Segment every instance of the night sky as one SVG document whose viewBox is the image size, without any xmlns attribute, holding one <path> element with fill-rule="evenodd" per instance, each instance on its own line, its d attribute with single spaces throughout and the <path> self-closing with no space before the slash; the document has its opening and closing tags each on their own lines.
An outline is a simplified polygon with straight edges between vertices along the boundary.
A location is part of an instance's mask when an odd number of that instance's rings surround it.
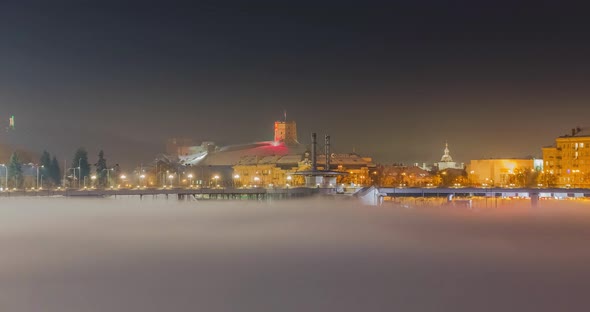
<svg viewBox="0 0 590 312">
<path fill-rule="evenodd" d="M 78 145 L 87 147 L 93 160 L 99 149 L 104 149 L 108 159 L 128 166 L 148 162 L 163 151 L 166 137 L 185 137 L 215 141 L 221 145 L 272 139 L 273 122 L 282 118 L 284 109 L 298 124 L 300 142 L 309 143 L 309 132 L 330 133 L 336 152 L 356 152 L 374 157 L 378 163 L 438 161 L 447 140 L 455 160 L 466 162 L 476 158 L 540 156 L 540 148 L 573 127 L 590 125 L 590 25 L 586 8 L 567 6 L 563 1 L 390 1 L 383 3 L 364 1 L 159 1 L 0 1 L 0 119 L 4 127 L 10 114 L 16 116 L 17 132 L 0 134 L 0 143 L 12 143 L 40 153 L 44 148 L 69 161 Z"/>
</svg>

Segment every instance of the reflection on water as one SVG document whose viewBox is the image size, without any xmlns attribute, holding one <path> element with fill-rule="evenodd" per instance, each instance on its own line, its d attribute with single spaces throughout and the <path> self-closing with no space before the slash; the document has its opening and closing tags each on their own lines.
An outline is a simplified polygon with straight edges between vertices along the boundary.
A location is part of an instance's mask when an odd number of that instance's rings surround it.
<svg viewBox="0 0 590 312">
<path fill-rule="evenodd" d="M 385 205 L 381 207 L 358 206 L 352 201 L 328 200 L 257 202 L 235 202 L 117 199 L 21 199 L 0 199 L 0 311 L 62 312 L 99 311 L 496 311 L 583 311 L 589 305 L 587 291 L 590 287 L 590 213 L 590 203 L 579 201 L 545 201 L 533 210 L 527 202 L 517 205 L 512 202 L 467 209 L 423 205 L 408 209 Z"/>
</svg>

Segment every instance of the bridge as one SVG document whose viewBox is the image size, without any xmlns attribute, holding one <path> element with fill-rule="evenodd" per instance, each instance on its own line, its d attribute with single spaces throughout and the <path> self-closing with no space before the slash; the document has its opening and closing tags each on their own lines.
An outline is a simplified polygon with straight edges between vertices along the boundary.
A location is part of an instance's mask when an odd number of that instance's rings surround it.
<svg viewBox="0 0 590 312">
<path fill-rule="evenodd" d="M 508 197 L 531 197 L 531 195 L 545 195 L 546 197 L 561 196 L 572 197 L 577 196 L 582 197 L 590 197 L 590 189 L 586 188 L 475 188 L 471 187 L 461 188 L 389 188 L 379 187 L 378 190 L 382 196 L 399 197 L 405 196 L 412 197 L 445 197 L 449 195 L 458 196 L 475 196 Z"/>
<path fill-rule="evenodd" d="M 102 197 L 137 196 L 141 199 L 146 196 L 158 197 L 156 196 L 175 197 L 181 200 L 190 198 L 203 199 L 247 200 L 282 199 L 290 199 L 307 197 L 319 194 L 329 194 L 336 195 L 336 189 L 309 188 L 299 187 L 297 188 L 168 188 L 113 189 L 80 189 L 32 190 L 4 191 L 0 193 L 0 197 L 47 196 L 80 197 Z M 582 188 L 477 188 L 470 187 L 460 188 L 409 188 L 367 187 L 356 192 L 355 196 L 365 203 L 371 205 L 378 205 L 384 197 L 439 197 L 451 199 L 477 197 L 525 197 L 531 199 L 531 205 L 535 206 L 538 199 L 543 197 L 574 198 L 590 197 L 590 189 Z"/>
<path fill-rule="evenodd" d="M 531 206 L 536 206 L 539 198 L 577 198 L 590 197 L 590 189 L 584 188 L 486 188 L 475 188 L 471 187 L 461 188 L 403 188 L 371 187 L 363 189 L 356 194 L 359 199 L 364 203 L 370 205 L 380 205 L 385 197 L 397 198 L 404 197 L 410 197 L 414 198 L 423 197 L 446 197 L 450 202 L 454 199 L 465 200 L 474 197 L 489 197 L 496 198 L 513 197 L 530 198 Z"/>
<path fill-rule="evenodd" d="M 321 193 L 319 189 L 311 188 L 291 188 L 277 189 L 255 188 L 167 188 L 163 189 L 159 188 L 142 188 L 138 189 L 69 189 L 37 190 L 20 190 L 0 192 L 0 197 L 14 197 L 33 196 L 38 197 L 42 196 L 46 197 L 51 196 L 76 197 L 105 197 L 128 196 L 137 196 L 142 199 L 145 195 L 154 197 L 162 195 L 168 197 L 176 197 L 179 199 L 193 198 L 210 199 L 254 199 L 258 200 L 267 199 L 286 199 L 306 197 Z"/>
</svg>

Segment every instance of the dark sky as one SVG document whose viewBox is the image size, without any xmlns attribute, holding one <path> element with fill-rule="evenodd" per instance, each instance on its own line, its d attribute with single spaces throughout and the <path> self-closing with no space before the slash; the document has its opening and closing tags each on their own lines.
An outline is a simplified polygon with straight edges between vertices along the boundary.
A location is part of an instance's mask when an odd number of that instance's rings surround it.
<svg viewBox="0 0 590 312">
<path fill-rule="evenodd" d="M 148 161 L 164 149 L 165 138 L 181 136 L 227 144 L 272 139 L 272 123 L 287 110 L 289 118 L 298 121 L 300 141 L 308 143 L 309 132 L 330 133 L 337 152 L 355 151 L 372 156 L 379 162 L 418 162 L 439 160 L 446 139 L 456 160 L 465 161 L 476 158 L 540 155 L 540 148 L 573 127 L 589 125 L 590 24 L 586 8 L 570 6 L 561 1 L 390 1 L 383 3 L 364 1 L 136 1 L 0 1 L 0 117 L 4 125 L 9 114 L 17 115 L 17 133 L 0 135 L 0 141 L 13 142 L 36 151 L 47 150 L 69 159 L 77 146 L 86 146 L 92 154 L 103 148 L 110 160 L 129 165 Z"/>
</svg>

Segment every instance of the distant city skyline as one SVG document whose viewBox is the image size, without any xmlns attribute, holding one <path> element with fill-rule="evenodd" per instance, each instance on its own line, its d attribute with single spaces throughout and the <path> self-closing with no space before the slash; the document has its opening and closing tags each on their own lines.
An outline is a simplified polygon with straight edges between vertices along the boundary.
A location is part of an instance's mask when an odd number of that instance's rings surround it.
<svg viewBox="0 0 590 312">
<path fill-rule="evenodd" d="M 105 1 L 93 4 L 77 1 L 5 1 L 0 4 L 0 116 L 3 125 L 14 114 L 18 124 L 14 133 L 0 133 L 0 144 L 13 144 L 39 153 L 45 149 L 68 161 L 77 147 L 85 146 L 93 158 L 102 148 L 108 160 L 129 166 L 147 162 L 165 150 L 165 140 L 174 136 L 214 141 L 222 145 L 272 139 L 272 125 L 287 109 L 289 119 L 297 120 L 300 142 L 308 145 L 310 132 L 331 134 L 334 151 L 370 155 L 378 162 L 433 162 L 440 159 L 446 141 L 455 161 L 495 157 L 541 156 L 541 148 L 576 126 L 588 126 L 590 90 L 586 79 L 590 68 L 590 25 L 582 9 L 559 3 L 504 1 L 485 3 L 469 1 L 368 2 L 348 4 L 337 1 L 300 1 L 293 3 L 227 1 L 220 3 Z"/>
<path fill-rule="evenodd" d="M 551 143 L 538 147 L 538 152 L 520 155 L 502 155 L 484 156 L 466 159 L 452 152 L 452 148 L 449 144 L 447 139 L 443 145 L 430 154 L 436 154 L 432 159 L 416 159 L 406 160 L 392 159 L 378 160 L 375 162 L 384 164 L 401 163 L 408 165 L 416 163 L 420 165 L 424 163 L 430 165 L 438 163 L 442 155 L 450 154 L 458 159 L 457 166 L 461 163 L 466 163 L 472 159 L 513 158 L 524 158 L 528 157 L 541 158 L 541 149 L 545 146 L 553 145 Z M 3 150 L 0 156 L 7 159 L 11 153 L 19 150 L 25 151 L 33 157 L 32 161 L 36 162 L 35 157 L 44 150 L 52 150 L 56 155 L 60 155 L 64 154 L 64 159 L 69 163 L 69 155 L 62 151 L 57 150 L 53 151 L 51 147 L 36 151 L 35 146 L 29 147 L 18 143 L 20 134 L 13 132 L 3 134 L 4 138 L 4 142 L 0 142 L 0 146 Z M 129 167 L 142 163 L 146 164 L 152 161 L 160 154 L 167 154 L 166 147 L 166 142 L 164 141 L 155 149 L 153 154 L 145 155 L 128 155 L 136 159 L 148 159 L 144 161 L 137 162 L 133 160 L 126 162 L 126 158 L 122 158 L 122 163 Z M 196 144 L 204 142 L 213 142 L 220 146 L 238 144 L 245 144 L 263 141 L 273 141 L 272 134 L 268 134 L 266 137 L 256 140 L 241 142 L 235 141 L 223 144 L 224 141 L 199 140 L 189 136 L 179 137 L 177 138 L 189 139 Z M 336 148 L 335 152 L 346 153 L 355 153 L 373 157 L 373 154 L 363 152 L 353 145 L 351 150 L 340 150 Z M 80 145 L 90 151 L 90 158 L 95 157 L 98 152 L 103 149 L 97 147 Z M 305 145 L 310 145 L 308 134 L 299 139 Z M 113 159 L 114 162 L 121 163 L 118 159 Z M 133 148 L 133 146 L 129 146 L 126 148 Z"/>
</svg>

